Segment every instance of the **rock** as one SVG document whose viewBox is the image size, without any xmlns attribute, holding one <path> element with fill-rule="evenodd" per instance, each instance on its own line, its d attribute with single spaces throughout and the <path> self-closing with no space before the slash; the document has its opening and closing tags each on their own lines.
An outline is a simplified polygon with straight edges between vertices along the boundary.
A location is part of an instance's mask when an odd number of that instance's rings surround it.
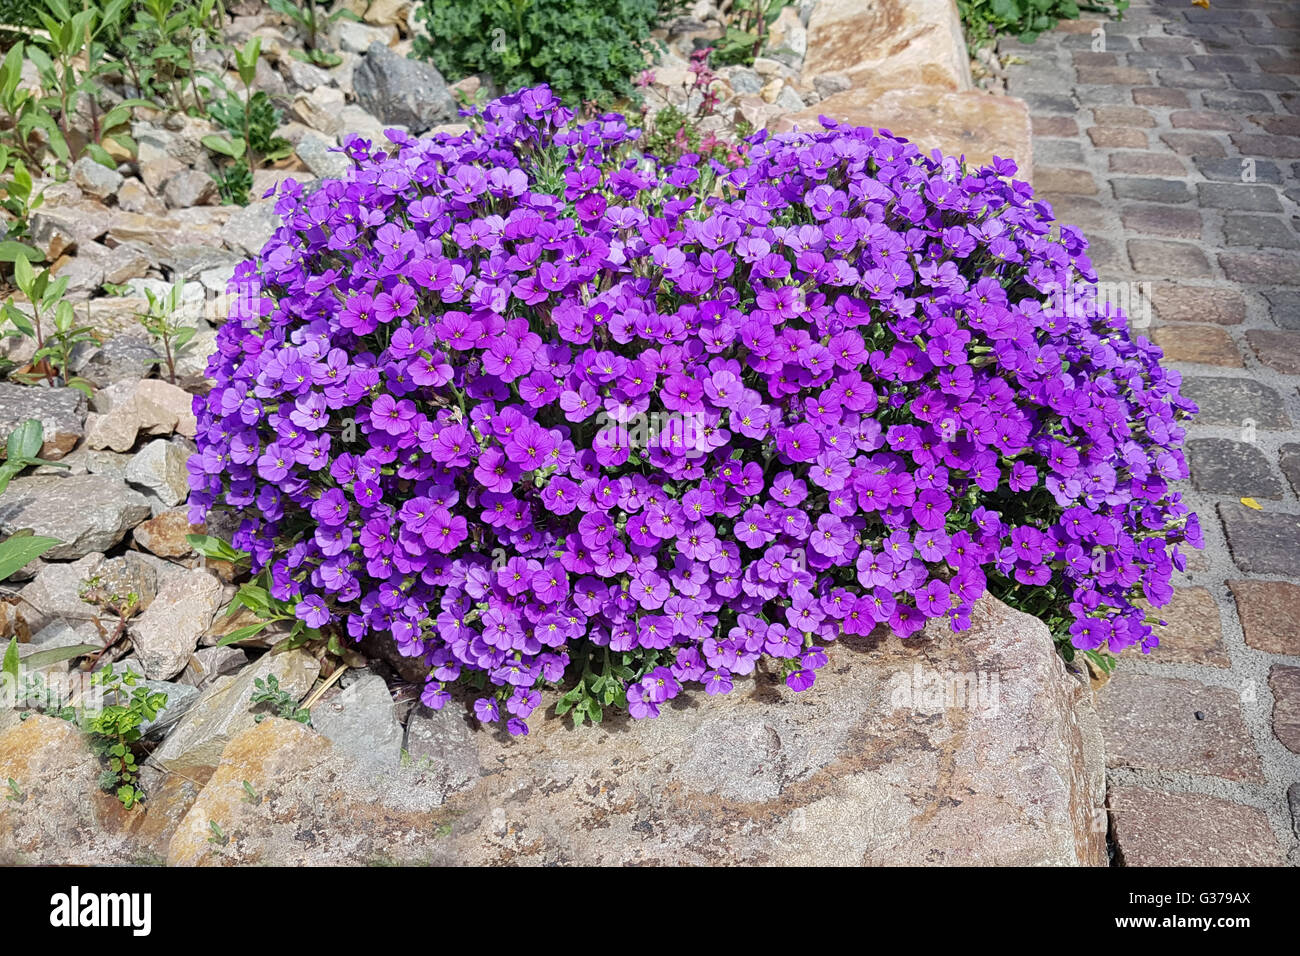
<svg viewBox="0 0 1300 956">
<path fill-rule="evenodd" d="M 804 104 L 803 100 L 793 86 L 785 84 L 779 92 L 774 101 L 775 105 L 786 111 L 798 111 L 804 109 Z"/>
<path fill-rule="evenodd" d="M 825 99 L 839 92 L 849 90 L 853 82 L 846 76 L 842 74 L 829 74 L 816 76 L 813 81 L 814 89 L 821 99 Z"/>
<path fill-rule="evenodd" d="M 345 96 L 341 90 L 327 86 L 320 86 L 309 93 L 302 93 L 294 98 L 291 111 L 292 115 L 311 128 L 332 136 L 338 133 L 341 127 L 341 119 L 340 114 L 345 104 Z"/>
<path fill-rule="evenodd" d="M 141 733 L 146 736 L 157 737 L 176 723 L 193 705 L 198 699 L 200 692 L 198 688 L 188 684 L 169 681 L 147 679 L 136 683 L 135 687 L 147 687 L 151 693 L 162 693 L 167 695 L 166 702 L 153 719 L 143 721 L 140 726 Z M 119 695 L 115 694 L 106 699 L 106 703 L 126 703 L 118 700 Z"/>
<path fill-rule="evenodd" d="M 889 636 L 837 643 L 814 688 L 797 697 L 772 673 L 741 682 L 732 693 L 669 708 L 654 721 L 634 722 L 621 718 L 579 731 L 556 719 L 537 721 L 530 736 L 511 741 L 494 734 L 472 734 L 482 774 L 473 786 L 448 796 L 448 809 L 462 813 L 452 839 L 456 860 L 463 863 L 639 863 L 1004 864 L 1105 865 L 1104 774 L 1098 723 L 1086 685 L 1066 672 L 1042 623 L 986 597 L 976 606 L 971 629 L 957 636 L 937 624 L 903 642 Z"/>
<path fill-rule="evenodd" d="M 195 334 L 175 362 L 176 375 L 187 383 L 206 379 L 206 371 L 209 358 L 218 350 L 216 333 L 209 329 L 204 329 Z"/>
<path fill-rule="evenodd" d="M 779 133 L 793 129 L 820 129 L 819 116 L 890 132 L 915 142 L 923 152 L 938 148 L 947 156 L 965 156 L 971 164 L 988 164 L 994 156 L 1014 158 L 1021 171 L 1016 176 L 1029 181 L 1032 169 L 1032 141 L 1028 108 L 1023 101 L 1011 96 L 997 96 L 979 92 L 954 93 L 935 90 L 896 90 L 878 94 L 869 89 L 858 88 L 829 96 L 813 107 L 778 118 L 770 126 Z"/>
<path fill-rule="evenodd" d="M 193 396 L 179 387 L 157 379 L 146 379 L 137 384 L 135 396 L 140 416 L 140 428 L 152 434 L 169 434 L 173 431 L 187 438 L 195 438 L 197 425 L 193 409 Z"/>
<path fill-rule="evenodd" d="M 98 392 L 97 399 L 106 403 L 100 406 L 102 412 L 87 425 L 87 444 L 92 450 L 107 449 L 122 452 L 131 450 L 140 431 L 156 436 L 177 433 L 189 438 L 195 437 L 197 422 L 192 410 L 192 397 L 181 388 L 159 379 L 146 379 L 136 383 L 122 382 Z"/>
<path fill-rule="evenodd" d="M 39 476 L 19 478 L 12 481 L 0 502 L 0 532 L 11 534 L 20 529 L 31 528 L 35 534 L 52 536 L 62 542 L 43 556 L 50 560 L 72 560 L 93 552 L 107 550 L 121 540 L 129 529 L 151 515 L 147 500 L 124 483 L 104 476 L 89 475 L 58 477 Z"/>
<path fill-rule="evenodd" d="M 166 146 L 159 145 L 151 139 L 139 140 L 136 168 L 142 182 L 152 196 L 161 197 L 167 181 L 189 167 L 169 152 L 170 145 L 175 139 L 167 133 Z"/>
<path fill-rule="evenodd" d="M 106 450 L 96 451 L 87 450 L 85 459 L 87 472 L 91 474 L 103 475 L 124 480 L 126 471 L 133 456 Z"/>
<path fill-rule="evenodd" d="M 237 264 L 241 257 L 221 247 L 219 243 L 221 232 L 227 227 L 224 222 L 213 243 L 188 243 L 160 251 L 159 258 L 161 262 L 170 273 L 173 281 L 184 280 L 193 284 L 193 290 L 201 305 L 193 314 L 197 315 L 201 310 L 203 295 L 201 287 L 192 283 L 201 273 L 208 270 Z"/>
<path fill-rule="evenodd" d="M 415 769 L 429 776 L 433 789 L 441 803 L 446 795 L 468 788 L 476 782 L 481 773 L 473 735 L 482 731 L 472 726 L 453 707 L 434 712 L 420 706 L 410 714 L 406 729 L 404 765 Z"/>
<path fill-rule="evenodd" d="M 70 225 L 58 217 L 42 213 L 35 213 L 30 218 L 29 240 L 41 252 L 44 259 L 52 261 L 67 253 L 75 250 L 77 240 Z"/>
<path fill-rule="evenodd" d="M 205 172 L 188 168 L 169 177 L 164 185 L 162 194 L 165 202 L 170 208 L 179 209 L 202 205 L 211 205 L 219 200 L 217 182 Z"/>
<path fill-rule="evenodd" d="M 762 89 L 764 82 L 754 70 L 742 67 L 732 69 L 727 78 L 728 82 L 735 94 L 756 94 Z"/>
<path fill-rule="evenodd" d="M 118 207 L 126 212 L 155 216 L 162 216 L 166 214 L 166 206 L 151 194 L 144 184 L 139 180 L 132 178 L 127 178 L 117 192 Z"/>
<path fill-rule="evenodd" d="M 97 632 L 94 623 L 100 615 L 100 609 L 82 599 L 81 593 L 89 581 L 93 579 L 105 562 L 103 553 L 90 553 L 71 563 L 52 562 L 44 565 L 32 581 L 21 590 L 17 611 L 33 634 L 39 632 L 51 622 L 60 622 L 88 635 Z"/>
<path fill-rule="evenodd" d="M 251 256 L 256 256 L 281 224 L 280 216 L 275 212 L 275 199 L 268 199 L 260 201 L 254 201 L 234 213 L 221 231 L 221 238 L 228 247 L 237 252 Z"/>
<path fill-rule="evenodd" d="M 105 251 L 103 266 L 105 282 L 121 285 L 131 279 L 145 275 L 157 262 L 145 249 L 134 243 L 125 243 L 110 249 L 102 246 Z"/>
<path fill-rule="evenodd" d="M 0 781 L 14 780 L 14 798 L 0 801 L 0 864 L 101 865 L 107 861 L 122 863 L 137 861 L 126 834 L 131 815 L 114 796 L 98 787 L 103 765 L 90 751 L 87 740 L 74 723 L 53 717 L 34 715 L 0 735 Z"/>
<path fill-rule="evenodd" d="M 220 240 L 220 230 L 230 218 L 232 211 L 229 207 L 202 206 L 185 209 L 175 209 L 162 216 L 138 214 L 117 210 L 110 219 L 108 232 L 110 238 L 117 243 L 137 242 L 160 257 L 165 253 L 178 247 L 200 244 L 217 244 Z"/>
<path fill-rule="evenodd" d="M 319 663 L 305 651 L 295 650 L 282 653 L 268 653 L 235 676 L 220 678 L 206 689 L 153 755 L 153 761 L 162 768 L 205 782 L 216 768 L 228 743 L 242 732 L 257 725 L 250 700 L 254 690 L 254 681 L 273 673 L 278 679 L 280 688 L 299 701 L 307 694 L 319 671 Z"/>
<path fill-rule="evenodd" d="M 745 680 L 730 694 L 670 707 L 655 721 L 606 720 L 601 726 L 574 729 L 559 719 L 535 719 L 531 736 L 517 739 L 479 729 L 459 710 L 414 715 L 406 770 L 381 775 L 307 727 L 272 718 L 229 740 L 218 767 L 168 847 L 169 863 L 309 865 L 374 862 L 501 864 L 973 864 L 1106 865 L 1103 771 L 1098 725 L 1085 684 L 1066 672 L 1043 625 L 986 597 L 976 608 L 972 630 L 957 636 L 936 625 L 904 642 L 887 636 L 837 643 L 814 688 L 796 698 L 773 673 Z M 232 839 L 221 847 L 208 842 L 212 820 Z"/>
<path fill-rule="evenodd" d="M 185 668 L 201 637 L 211 623 L 222 601 L 222 583 L 206 570 L 194 569 L 164 584 L 150 607 L 130 624 L 130 632 L 146 677 L 163 680 L 173 678 Z"/>
<path fill-rule="evenodd" d="M 44 440 L 39 457 L 57 461 L 71 451 L 84 436 L 87 411 L 86 395 L 77 388 L 51 388 L 0 383 L 0 457 L 6 457 L 5 444 L 10 433 L 28 419 L 38 419 L 44 430 Z"/>
<path fill-rule="evenodd" d="M 771 24 L 764 47 L 763 54 L 793 68 L 799 67 L 808 51 L 808 33 L 800 18 L 799 13 L 794 6 L 785 6 L 780 12 L 776 20 Z"/>
<path fill-rule="evenodd" d="M 220 677 L 237 673 L 248 664 L 248 655 L 237 647 L 202 647 L 193 653 L 178 679 L 197 688 L 204 688 Z"/>
<path fill-rule="evenodd" d="M 377 45 L 387 48 L 398 40 L 397 31 L 393 26 L 377 26 L 341 19 L 334 26 L 333 31 L 336 44 L 341 50 L 358 54 L 367 53 L 370 48 Z"/>
<path fill-rule="evenodd" d="M 448 863 L 450 815 L 439 809 L 429 788 L 415 774 L 405 775 L 402 787 L 341 755 L 328 739 L 298 723 L 271 718 L 235 736 L 220 757 L 220 763 L 170 841 L 166 857 L 169 865 L 387 865 L 405 863 Z M 223 844 L 209 842 L 213 821 L 229 839 Z"/>
<path fill-rule="evenodd" d="M 79 246 L 77 255 L 66 254 L 51 265 L 50 270 L 53 276 L 67 279 L 66 296 L 70 300 L 87 298 L 101 288 L 105 281 L 104 254 L 108 250 L 97 243 L 84 243 Z"/>
<path fill-rule="evenodd" d="M 196 532 L 196 527 L 189 523 L 187 508 L 174 508 L 138 525 L 133 529 L 133 538 L 140 547 L 158 556 L 168 558 L 181 558 L 192 554 L 193 550 L 186 536 Z"/>
<path fill-rule="evenodd" d="M 282 76 L 275 69 L 266 58 L 258 58 L 255 69 L 254 87 L 274 97 L 284 97 L 287 93 L 287 87 Z M 273 46 L 268 44 L 265 51 L 269 54 Z"/>
<path fill-rule="evenodd" d="M 328 73 L 312 64 L 304 62 L 292 56 L 281 61 L 280 66 L 290 85 L 299 90 L 309 93 L 319 87 L 329 85 L 331 81 Z"/>
<path fill-rule="evenodd" d="M 401 29 L 405 29 L 415 7 L 415 0 L 371 0 L 362 17 L 366 23 L 382 26 L 395 26 Z"/>
<path fill-rule="evenodd" d="M 82 191 L 100 200 L 104 200 L 114 195 L 123 183 L 122 174 L 86 156 L 74 163 L 71 170 L 73 180 Z"/>
<path fill-rule="evenodd" d="M 903 89 L 917 87 L 957 91 L 972 89 L 969 58 L 955 4 L 950 0 L 877 0 L 868 4 L 858 0 L 820 0 L 808 21 L 803 74 L 809 84 L 820 74 L 841 73 L 851 78 L 855 85 L 880 89 Z"/>
<path fill-rule="evenodd" d="M 92 354 L 78 372 L 99 389 L 123 380 L 139 380 L 150 374 L 160 361 L 160 354 L 147 339 L 137 335 L 120 335 L 111 338 Z"/>
<path fill-rule="evenodd" d="M 372 43 L 354 72 L 353 83 L 358 103 L 383 123 L 403 125 L 417 135 L 426 131 L 438 123 L 455 121 L 457 113 L 457 105 L 440 73 L 432 65 L 400 57 L 381 43 Z"/>
<path fill-rule="evenodd" d="M 39 214 L 57 219 L 67 227 L 78 242 L 100 239 L 109 229 L 115 210 L 101 202 L 86 196 L 71 183 L 66 183 L 67 193 L 53 188 L 45 190 Z"/>
<path fill-rule="evenodd" d="M 299 158 L 311 171 L 316 176 L 323 179 L 345 179 L 354 168 L 354 162 L 342 153 L 335 151 L 319 136 L 309 133 L 296 144 L 295 151 Z"/>
<path fill-rule="evenodd" d="M 227 291 L 235 270 L 234 265 L 217 267 L 206 270 L 199 275 L 199 282 L 205 291 L 214 295 L 225 295 Z"/>
<path fill-rule="evenodd" d="M 269 190 L 278 190 L 283 183 L 291 179 L 300 180 L 305 178 L 300 171 L 289 169 L 260 169 L 254 172 L 254 184 L 250 195 L 256 200 L 264 198 Z"/>
<path fill-rule="evenodd" d="M 190 453 L 183 448 L 164 439 L 156 439 L 148 444 L 134 456 L 126 471 L 125 477 L 128 483 L 144 488 L 156 495 L 165 505 L 174 506 L 182 503 L 189 495 L 188 472 L 186 466 Z"/>
<path fill-rule="evenodd" d="M 127 452 L 133 447 L 139 428 L 139 424 L 133 400 L 105 413 L 98 413 L 88 418 L 86 439 L 88 448 L 93 450 L 110 449 L 116 452 Z"/>
<path fill-rule="evenodd" d="M 311 710 L 312 727 L 331 740 L 339 751 L 350 755 L 360 762 L 380 768 L 396 768 L 400 761 L 403 742 L 403 729 L 396 719 L 394 704 L 384 678 L 374 674 L 366 674 L 327 699 L 323 697 Z"/>
<path fill-rule="evenodd" d="M 405 127 L 382 123 L 359 106 L 350 103 L 340 111 L 339 138 L 346 142 L 350 134 L 355 134 L 367 139 L 373 143 L 382 144 L 389 141 L 384 130 L 396 128 L 406 132 Z"/>
</svg>

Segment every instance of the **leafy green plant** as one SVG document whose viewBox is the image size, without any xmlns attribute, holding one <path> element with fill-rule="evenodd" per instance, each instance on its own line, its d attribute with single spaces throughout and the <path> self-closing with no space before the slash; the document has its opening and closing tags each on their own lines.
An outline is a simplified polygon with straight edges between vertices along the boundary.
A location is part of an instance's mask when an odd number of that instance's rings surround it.
<svg viewBox="0 0 1300 956">
<path fill-rule="evenodd" d="M 957 0 L 957 7 L 969 45 L 974 49 L 994 42 L 999 35 L 1016 35 L 1022 42 L 1031 43 L 1043 32 L 1052 29 L 1060 19 L 1078 19 L 1082 11 L 1116 16 L 1121 19 L 1131 0 L 1102 0 L 1079 2 L 1075 0 Z"/>
<path fill-rule="evenodd" d="M 163 349 L 163 357 L 153 361 L 165 365 L 168 382 L 176 384 L 175 362 L 186 350 L 197 330 L 196 326 L 183 325 L 181 317 L 181 305 L 183 300 L 184 280 L 174 284 L 166 294 L 158 295 L 146 287 L 145 293 L 148 305 L 147 311 L 138 315 L 138 320 L 147 333 L 157 340 Z"/>
<path fill-rule="evenodd" d="M 268 716 L 274 716 L 308 725 L 310 721 L 310 713 L 307 709 L 299 708 L 297 698 L 280 688 L 277 675 L 269 674 L 264 678 L 254 679 L 254 691 L 250 698 L 250 703 L 255 707 L 266 707 L 270 711 L 256 714 L 254 718 L 258 724 Z"/>
<path fill-rule="evenodd" d="M 213 134 L 203 137 L 202 142 L 209 150 L 230 160 L 215 178 L 224 201 L 247 204 L 252 183 L 252 171 L 264 162 L 273 162 L 291 154 L 293 148 L 287 140 L 274 134 L 281 121 L 280 112 L 265 92 L 252 90 L 261 48 L 261 37 L 250 38 L 244 49 L 235 51 L 237 71 L 244 88 L 242 97 L 230 93 L 209 105 L 209 116 L 226 129 L 226 135 Z"/>
<path fill-rule="evenodd" d="M 107 767 L 100 781 L 103 789 L 114 792 L 126 808 L 131 809 L 145 797 L 138 781 L 137 747 L 142 736 L 141 728 L 143 724 L 154 719 L 167 702 L 167 694 L 138 685 L 143 678 L 129 669 L 118 673 L 110 662 L 92 675 L 91 686 L 102 688 L 106 705 L 96 714 L 86 716 L 85 728 L 90 737 L 91 750 L 105 760 Z"/>
<path fill-rule="evenodd" d="M 84 153 L 107 166 L 117 165 L 103 144 L 110 139 L 127 149 L 135 147 L 129 135 L 132 108 L 139 106 L 150 107 L 156 105 L 144 99 L 124 99 L 104 111 L 100 102 L 101 86 L 98 79 L 118 66 L 108 54 L 105 38 L 115 31 L 131 0 L 108 0 L 101 5 L 88 3 L 74 15 L 66 0 L 45 0 L 46 10 L 38 13 L 46 36 L 35 34 L 25 53 L 38 69 L 44 94 L 29 122 L 46 133 L 50 150 L 63 165 L 72 163 Z M 89 109 L 90 128 L 85 135 L 74 129 L 74 119 L 81 104 Z"/>
<path fill-rule="evenodd" d="M 46 460 L 38 457 L 44 443 L 43 426 L 39 420 L 29 419 L 22 423 L 9 434 L 6 446 L 6 459 L 0 465 L 0 493 L 6 490 L 10 480 L 27 467 L 34 465 L 44 465 L 56 467 L 69 467 L 64 463 Z M 29 537 L 25 539 L 14 536 L 0 545 L 0 581 L 57 543 L 57 539 Z M 42 548 L 28 556 L 9 571 L 4 572 L 5 562 L 2 549 L 11 541 L 27 541 L 27 545 L 15 552 L 25 554 L 38 546 L 42 542 L 49 542 Z"/>
<path fill-rule="evenodd" d="M 201 72 L 196 67 L 196 55 L 220 34 L 220 20 L 217 14 L 217 0 L 191 0 L 179 3 L 175 0 L 139 0 L 135 18 L 119 40 L 123 62 L 133 85 L 142 97 L 154 99 L 178 111 L 203 112 L 205 98 L 197 82 Z"/>
<path fill-rule="evenodd" d="M 291 0 L 269 0 L 269 5 L 273 11 L 290 18 L 299 28 L 302 34 L 305 50 L 294 49 L 290 53 L 294 58 L 326 68 L 337 66 L 341 61 L 341 57 L 320 47 L 322 34 L 328 31 L 331 26 L 340 19 L 359 21 L 360 17 L 345 7 L 339 6 L 327 13 L 320 9 L 326 4 L 319 4 L 314 0 L 309 0 L 303 5 Z"/>
<path fill-rule="evenodd" d="M 276 598 L 272 591 L 271 575 L 267 569 L 239 588 L 227 609 L 227 616 L 232 617 L 245 609 L 258 618 L 257 622 L 235 629 L 221 638 L 216 646 L 226 646 L 250 639 L 277 622 L 293 622 L 290 632 L 284 642 L 287 647 L 295 647 L 313 641 L 327 640 L 327 650 L 339 656 L 344 656 L 344 648 L 335 634 L 326 638 L 318 628 L 309 625 L 296 614 L 297 603 Z M 228 562 L 235 565 L 246 564 L 250 555 L 213 536 L 202 534 L 189 534 L 187 540 L 197 553 L 204 557 Z"/>
<path fill-rule="evenodd" d="M 17 333 L 32 339 L 37 343 L 30 371 L 11 373 L 11 378 L 29 384 L 43 378 L 51 385 L 60 384 L 78 388 L 90 396 L 93 390 L 92 383 L 70 374 L 71 355 L 77 344 L 96 340 L 93 327 L 76 325 L 75 314 L 72 303 L 62 298 L 68 283 L 66 275 L 55 280 L 47 268 L 37 274 L 27 258 L 19 257 L 14 261 L 14 282 L 32 305 L 33 314 L 30 318 L 15 304 L 12 296 L 3 304 L 3 315 L 13 326 Z M 47 335 L 41 318 L 52 313 L 53 329 Z"/>
<path fill-rule="evenodd" d="M 761 49 L 769 28 L 778 17 L 783 7 L 788 6 L 788 0 L 736 0 L 732 5 L 724 36 L 717 44 L 713 54 L 715 64 L 721 66 L 738 64 L 751 65 Z"/>
<path fill-rule="evenodd" d="M 41 253 L 31 245 L 21 240 L 28 238 L 30 214 L 43 203 L 43 192 L 33 196 L 33 180 L 25 164 L 21 159 L 11 156 L 9 148 L 0 144 L 0 188 L 3 192 L 0 206 L 12 217 L 0 239 L 0 262 L 13 262 L 20 257 L 30 260 L 38 261 L 43 258 Z"/>
<path fill-rule="evenodd" d="M 436 42 L 418 34 L 415 39 L 415 56 L 432 61 L 448 79 L 487 72 L 500 87 L 513 89 L 545 82 L 570 106 L 588 102 L 608 106 L 614 99 L 635 97 L 631 79 L 645 68 L 645 53 L 653 49 L 650 33 L 657 26 L 659 5 L 655 0 L 429 0 L 416 12 Z"/>
<path fill-rule="evenodd" d="M 36 130 L 42 130 L 47 138 L 52 134 L 58 135 L 58 128 L 48 110 L 42 106 L 41 97 L 35 92 L 20 86 L 25 49 L 24 43 L 20 41 L 10 48 L 0 65 L 0 114 L 4 117 L 3 133 L 6 167 L 20 154 L 33 167 L 40 167 L 43 148 L 34 135 Z"/>
</svg>

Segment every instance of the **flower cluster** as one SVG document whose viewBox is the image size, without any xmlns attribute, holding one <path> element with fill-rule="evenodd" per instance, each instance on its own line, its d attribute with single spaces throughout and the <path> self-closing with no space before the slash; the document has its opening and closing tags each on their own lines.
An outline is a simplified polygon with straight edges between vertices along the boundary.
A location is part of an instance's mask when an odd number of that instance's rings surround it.
<svg viewBox="0 0 1300 956">
<path fill-rule="evenodd" d="M 306 624 L 359 638 L 378 633 L 430 667 L 423 701 L 440 708 L 453 681 L 477 687 L 476 716 L 522 734 L 544 686 L 575 676 L 593 697 L 650 717 L 691 682 L 721 693 L 758 666 L 777 668 L 795 691 L 810 687 L 832 641 L 886 625 L 903 638 L 940 616 L 963 630 L 975 601 L 989 590 L 1041 616 L 1085 651 L 1155 643 L 1137 599 L 1166 604 L 1182 543 L 1200 547 L 1198 523 L 1170 486 L 1185 475 L 1182 420 L 1195 411 L 1149 341 L 1130 338 L 1123 316 L 1109 306 L 1061 311 L 1054 304 L 1065 287 L 1081 302 L 1096 279 L 1080 232 L 1059 226 L 1004 159 L 977 170 L 864 127 L 752 137 L 738 169 L 689 155 L 664 165 L 637 152 L 637 133 L 615 114 L 579 125 L 544 86 L 487 105 L 466 134 L 401 139 L 391 156 L 354 137 L 344 149 L 356 165 L 345 181 L 283 185 L 276 208 L 284 224 L 232 282 L 239 295 L 209 368 L 216 387 L 195 401 L 199 452 L 190 460 L 192 521 L 219 504 L 244 516 L 234 543 Z M 628 423 L 652 414 L 694 422 L 694 440 L 669 427 L 642 444 L 608 439 L 608 422 Z"/>
</svg>

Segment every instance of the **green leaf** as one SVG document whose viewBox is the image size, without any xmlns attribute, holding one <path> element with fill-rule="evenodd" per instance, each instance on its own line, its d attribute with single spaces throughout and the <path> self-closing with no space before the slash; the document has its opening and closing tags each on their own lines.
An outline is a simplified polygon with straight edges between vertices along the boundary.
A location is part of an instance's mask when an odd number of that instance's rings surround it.
<svg viewBox="0 0 1300 956">
<path fill-rule="evenodd" d="M 18 651 L 17 638 L 11 638 L 7 646 L 2 665 L 0 665 L 0 672 L 9 677 L 13 685 L 16 689 L 19 676 L 20 661 Z"/>
<path fill-rule="evenodd" d="M 84 149 L 86 154 L 98 163 L 107 167 L 115 169 L 116 165 L 112 157 L 104 147 L 95 143 L 87 143 Z"/>
<path fill-rule="evenodd" d="M 24 258 L 20 258 L 14 262 L 14 279 L 20 290 L 26 294 L 29 299 L 33 298 L 33 294 L 35 279 L 35 273 L 30 263 Z"/>
<path fill-rule="evenodd" d="M 235 562 L 249 557 L 248 553 L 234 548 L 229 544 L 214 536 L 203 534 L 190 534 L 185 537 L 195 551 L 206 557 Z"/>
<path fill-rule="evenodd" d="M 27 536 L 13 536 L 0 543 L 0 581 L 4 580 L 32 561 L 60 543 L 57 538 L 29 535 Z"/>
<path fill-rule="evenodd" d="M 35 652 L 22 658 L 22 664 L 26 667 L 36 669 L 95 653 L 103 650 L 103 645 L 85 644 L 79 644 Z"/>
<path fill-rule="evenodd" d="M 2 240 L 0 244 L 0 262 L 16 263 L 20 259 L 27 262 L 43 260 L 43 256 L 37 249 L 24 243 L 13 240 Z"/>
<path fill-rule="evenodd" d="M 236 159 L 241 158 L 246 150 L 246 143 L 242 137 L 228 137 L 217 134 L 210 134 L 201 138 L 202 145 L 215 152 Z"/>
<path fill-rule="evenodd" d="M 43 425 L 38 419 L 27 419 L 11 432 L 8 438 L 6 449 L 7 457 L 15 463 L 34 458 L 38 455 L 44 443 Z"/>
<path fill-rule="evenodd" d="M 220 639 L 216 646 L 224 647 L 250 638 L 258 634 L 273 622 L 269 621 L 260 621 L 234 630 Z"/>
</svg>

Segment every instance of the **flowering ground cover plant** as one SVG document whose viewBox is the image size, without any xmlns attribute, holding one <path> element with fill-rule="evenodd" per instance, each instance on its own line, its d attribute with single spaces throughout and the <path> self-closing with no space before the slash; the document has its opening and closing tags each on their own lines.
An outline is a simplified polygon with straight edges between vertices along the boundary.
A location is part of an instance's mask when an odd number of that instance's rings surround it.
<svg viewBox="0 0 1300 956">
<path fill-rule="evenodd" d="M 542 86 L 488 104 L 468 134 L 401 140 L 393 157 L 355 138 L 345 148 L 356 170 L 311 192 L 290 181 L 276 204 L 285 224 L 232 281 L 239 297 L 209 368 L 217 386 L 196 401 L 199 453 L 190 461 L 193 521 L 222 505 L 245 515 L 235 540 L 276 600 L 291 602 L 305 627 L 386 638 L 431 668 L 423 701 L 441 708 L 456 681 L 477 688 L 476 715 L 522 734 L 546 684 L 568 684 L 557 710 L 593 720 L 611 703 L 650 717 L 691 682 L 720 694 L 759 665 L 778 668 L 794 691 L 810 687 L 834 640 L 885 625 L 904 638 L 939 616 L 959 631 L 986 590 L 1041 617 L 1074 648 L 1103 653 L 1156 643 L 1136 600 L 1166 604 L 1181 545 L 1201 546 L 1199 526 L 1170 484 L 1186 475 L 1180 422 L 1195 410 L 1147 340 L 1130 338 L 1122 314 L 1086 294 L 1096 277 L 1077 229 L 1057 226 L 1006 160 L 977 171 L 863 127 L 751 138 L 739 169 L 690 155 L 662 165 L 636 151 L 638 133 L 613 114 L 582 125 Z"/>
</svg>

